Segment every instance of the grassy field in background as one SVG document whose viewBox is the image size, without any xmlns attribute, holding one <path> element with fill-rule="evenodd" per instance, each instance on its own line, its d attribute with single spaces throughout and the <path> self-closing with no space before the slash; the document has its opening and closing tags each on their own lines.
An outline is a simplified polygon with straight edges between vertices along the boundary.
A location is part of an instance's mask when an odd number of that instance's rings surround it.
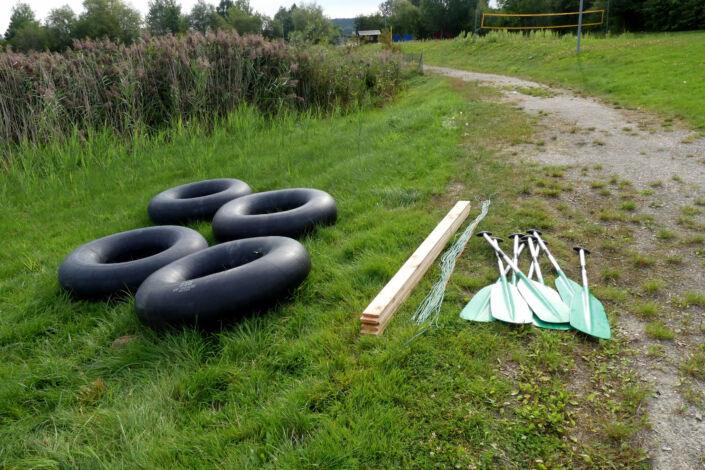
<svg viewBox="0 0 705 470">
<path fill-rule="evenodd" d="M 587 36 L 583 43 L 583 52 L 577 57 L 575 53 L 575 37 L 538 33 L 528 36 L 503 33 L 493 33 L 478 39 L 471 38 L 441 41 L 421 41 L 402 44 L 404 52 L 423 52 L 425 63 L 468 70 L 507 74 L 571 88 L 597 96 L 626 107 L 640 107 L 662 113 L 667 118 L 681 118 L 697 129 L 705 131 L 705 41 L 705 32 L 688 32 L 663 34 L 629 34 L 607 37 Z"/>
<path fill-rule="evenodd" d="M 492 146 L 494 142 L 518 143 L 531 138 L 533 124 L 523 112 L 484 99 L 494 91 L 434 78 L 418 78 L 389 106 L 326 119 L 299 116 L 267 121 L 251 111 L 236 112 L 209 135 L 181 128 L 165 137 L 122 145 L 99 135 L 89 145 L 61 147 L 17 156 L 38 161 L 32 173 L 15 170 L 0 176 L 0 237 L 4 242 L 0 266 L 0 467 L 288 468 L 496 467 L 539 468 L 636 465 L 644 456 L 633 436 L 642 426 L 644 389 L 624 365 L 621 341 L 598 343 L 575 334 L 496 324 L 470 325 L 457 316 L 474 291 L 497 279 L 493 256 L 476 237 L 461 259 L 444 303 L 439 326 L 409 343 L 417 329 L 408 320 L 436 274 L 428 275 L 382 337 L 359 337 L 359 313 L 458 198 L 471 199 L 477 212 L 481 198 L 492 196 L 491 214 L 483 225 L 501 234 L 532 227 L 562 231 L 578 242 L 608 232 L 565 207 L 560 222 L 546 201 L 554 199 L 560 171 L 518 170 Z M 312 256 L 313 270 L 292 301 L 221 332 L 206 335 L 190 329 L 156 334 L 136 321 L 132 299 L 108 302 L 76 302 L 60 291 L 55 277 L 61 259 L 77 245 L 107 234 L 150 225 L 145 209 L 150 197 L 164 189 L 184 182 L 213 177 L 240 177 L 258 191 L 304 185 L 324 189 L 338 199 L 339 222 L 302 240 Z M 554 243 L 555 254 L 571 259 L 569 243 Z M 125 346 L 112 346 L 115 338 L 133 336 Z M 209 224 L 195 226 L 212 242 Z M 609 301 L 610 316 L 621 311 Z"/>
</svg>

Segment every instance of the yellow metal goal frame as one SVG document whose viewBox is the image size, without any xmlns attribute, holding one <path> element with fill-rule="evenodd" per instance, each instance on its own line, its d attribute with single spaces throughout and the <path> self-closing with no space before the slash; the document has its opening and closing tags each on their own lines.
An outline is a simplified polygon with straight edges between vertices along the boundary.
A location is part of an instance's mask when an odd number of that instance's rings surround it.
<svg viewBox="0 0 705 470">
<path fill-rule="evenodd" d="M 507 30 L 519 30 L 542 29 L 552 29 L 571 28 L 578 27 L 578 24 L 560 25 L 532 26 L 485 26 L 485 17 L 545 17 L 560 16 L 579 15 L 581 12 L 574 12 L 552 13 L 521 13 L 517 14 L 503 13 L 483 13 L 481 21 L 480 29 L 498 30 L 502 29 Z M 598 9 L 594 10 L 588 10 L 582 11 L 583 15 L 600 13 L 600 22 L 594 22 L 582 23 L 582 26 L 599 26 L 604 24 L 605 9 Z"/>
</svg>

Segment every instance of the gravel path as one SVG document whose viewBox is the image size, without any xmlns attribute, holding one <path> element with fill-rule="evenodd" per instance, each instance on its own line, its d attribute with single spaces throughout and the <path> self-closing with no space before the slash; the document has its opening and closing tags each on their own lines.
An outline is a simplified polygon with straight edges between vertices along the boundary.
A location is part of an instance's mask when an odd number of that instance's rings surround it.
<svg viewBox="0 0 705 470">
<path fill-rule="evenodd" d="M 519 148 L 520 154 L 549 165 L 601 166 L 607 174 L 613 174 L 632 182 L 637 189 L 657 188 L 656 203 L 644 208 L 644 212 L 653 216 L 658 223 L 676 232 L 684 231 L 678 224 L 682 208 L 693 204 L 696 199 L 705 197 L 705 140 L 690 131 L 646 113 L 615 108 L 593 98 L 579 96 L 566 90 L 552 88 L 533 82 L 506 76 L 471 72 L 426 65 L 424 70 L 468 81 L 476 81 L 495 86 L 502 90 L 504 99 L 537 117 L 540 127 L 539 136 L 544 139 L 541 146 L 527 144 Z M 640 354 L 634 361 L 643 379 L 649 382 L 654 392 L 648 404 L 652 430 L 647 437 L 647 449 L 655 469 L 702 469 L 705 452 L 705 425 L 701 413 L 684 401 L 678 390 L 681 383 L 677 365 L 694 343 L 702 342 L 702 335 L 697 333 L 672 342 L 665 342 L 665 356 L 655 360 Z M 644 334 L 644 323 L 631 316 L 623 316 L 617 329 L 641 352 L 652 343 Z M 705 291 L 702 261 L 691 255 L 682 268 L 685 288 Z M 654 241 L 651 234 L 642 241 L 642 249 Z"/>
</svg>

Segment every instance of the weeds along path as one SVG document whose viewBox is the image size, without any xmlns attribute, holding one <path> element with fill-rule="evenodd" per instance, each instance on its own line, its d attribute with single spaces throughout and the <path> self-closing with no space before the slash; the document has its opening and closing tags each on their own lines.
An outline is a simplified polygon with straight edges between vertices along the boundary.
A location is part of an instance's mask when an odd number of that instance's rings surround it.
<svg viewBox="0 0 705 470">
<path fill-rule="evenodd" d="M 637 111 L 614 108 L 595 99 L 513 77 L 426 66 L 425 70 L 467 81 L 477 81 L 501 88 L 503 99 L 536 117 L 539 130 L 537 140 L 512 147 L 512 154 L 544 164 L 562 166 L 569 188 L 556 184 L 545 192 L 556 199 L 556 205 L 569 204 L 607 227 L 621 241 L 616 249 L 614 241 L 595 240 L 595 248 L 603 253 L 594 257 L 593 265 L 603 268 L 603 281 L 610 285 L 603 295 L 617 302 L 628 314 L 620 315 L 618 333 L 629 341 L 635 352 L 632 365 L 653 391 L 648 406 L 652 431 L 643 437 L 655 468 L 701 468 L 705 460 L 705 424 L 703 420 L 703 348 L 705 289 L 703 266 L 705 262 L 705 219 L 705 139 L 670 121 Z"/>
</svg>

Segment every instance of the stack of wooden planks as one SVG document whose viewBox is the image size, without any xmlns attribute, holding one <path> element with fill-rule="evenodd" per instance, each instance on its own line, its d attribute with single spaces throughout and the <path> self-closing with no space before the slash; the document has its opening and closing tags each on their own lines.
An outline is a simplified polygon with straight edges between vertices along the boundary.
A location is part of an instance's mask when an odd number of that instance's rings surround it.
<svg viewBox="0 0 705 470">
<path fill-rule="evenodd" d="M 470 211 L 470 201 L 458 201 L 448 213 L 373 300 L 364 311 L 361 317 L 361 334 L 381 335 L 393 316 L 439 255 L 450 239 L 457 231 L 468 216 Z"/>
</svg>

